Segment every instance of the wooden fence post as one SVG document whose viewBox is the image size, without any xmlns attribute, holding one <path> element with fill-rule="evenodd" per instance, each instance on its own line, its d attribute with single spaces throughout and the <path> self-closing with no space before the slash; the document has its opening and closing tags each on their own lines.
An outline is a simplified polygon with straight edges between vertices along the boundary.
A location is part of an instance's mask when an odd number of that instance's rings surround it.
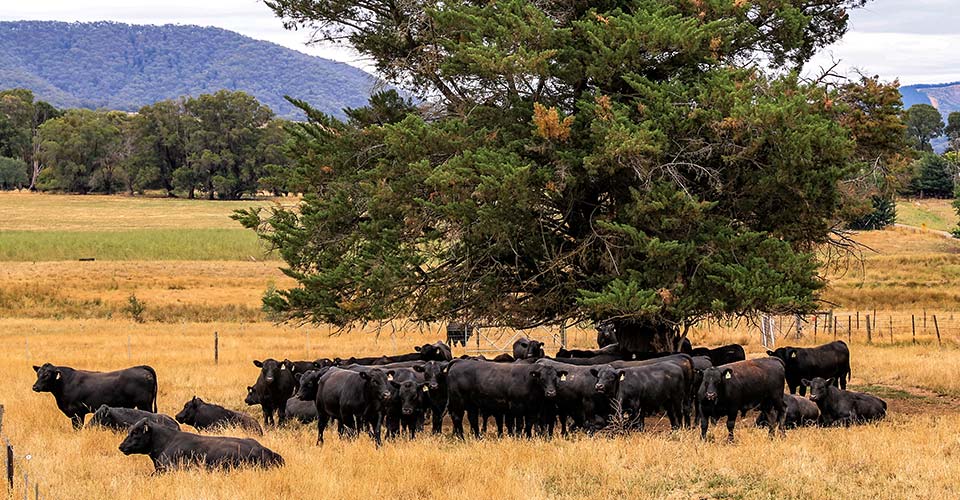
<svg viewBox="0 0 960 500">
<path fill-rule="evenodd" d="M 913 344 L 916 344 L 916 328 L 915 315 L 913 314 L 911 315 L 912 331 L 912 340 Z"/>
<path fill-rule="evenodd" d="M 852 328 L 851 330 L 852 323 L 852 319 L 850 315 L 848 315 L 848 343 L 852 342 Z"/>
<path fill-rule="evenodd" d="M 871 315 L 867 315 L 866 318 L 867 340 L 868 344 L 872 343 L 872 332 L 870 316 Z"/>
<path fill-rule="evenodd" d="M 927 313 L 925 308 L 923 311 L 923 330 L 925 334 L 927 331 Z"/>
<path fill-rule="evenodd" d="M 888 318 L 889 322 L 889 330 L 890 342 L 893 343 L 893 332 L 892 315 Z"/>
<path fill-rule="evenodd" d="M 937 341 L 938 339 L 938 345 L 942 347 L 941 337 L 937 319 L 936 314 L 932 315 L 932 316 L 936 331 Z"/>
<path fill-rule="evenodd" d="M 218 365 L 219 361 L 219 337 L 218 332 L 215 331 L 214 340 L 214 354 L 215 364 Z"/>
<path fill-rule="evenodd" d="M 875 330 L 877 329 L 877 315 L 876 308 L 874 308 L 873 311 L 873 326 L 872 324 L 873 330 Z"/>
<path fill-rule="evenodd" d="M 818 328 L 818 316 L 816 313 L 814 316 L 814 341 L 816 341 L 817 332 Z"/>
<path fill-rule="evenodd" d="M 3 423 L 3 419 L 5 410 L 4 405 L 0 404 L 0 435 L 2 435 Z"/>
<path fill-rule="evenodd" d="M 859 332 L 860 329 L 860 313 L 858 310 L 856 313 L 856 327 Z"/>
<path fill-rule="evenodd" d="M 13 448 L 8 439 L 5 441 L 6 449 L 6 472 L 8 487 L 11 493 L 13 489 L 14 471 L 14 462 L 13 464 L 14 457 Z"/>
<path fill-rule="evenodd" d="M 837 319 L 834 315 L 833 320 L 833 337 L 835 341 L 837 337 Z"/>
</svg>

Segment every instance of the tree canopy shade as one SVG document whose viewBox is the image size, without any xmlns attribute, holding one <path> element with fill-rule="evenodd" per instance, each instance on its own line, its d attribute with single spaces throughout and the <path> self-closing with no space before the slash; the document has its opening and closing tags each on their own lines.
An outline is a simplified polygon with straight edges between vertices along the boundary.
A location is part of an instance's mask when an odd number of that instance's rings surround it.
<svg viewBox="0 0 960 500">
<path fill-rule="evenodd" d="M 803 80 L 794 72 L 817 49 L 836 40 L 846 31 L 847 9 L 864 4 L 862 0 L 706 1 L 641 0 L 604 2 L 508 0 L 493 2 L 396 2 L 385 0 L 267 0 L 289 26 L 310 26 L 326 39 L 343 39 L 374 60 L 382 73 L 428 99 L 421 113 L 376 113 L 392 119 L 375 123 L 342 122 L 308 109 L 309 122 L 294 128 L 295 175 L 309 190 L 298 210 L 242 211 L 235 217 L 276 246 L 298 286 L 269 295 L 265 305 L 289 319 L 342 325 L 404 317 L 419 321 L 464 320 L 523 328 L 588 320 L 613 322 L 627 351 L 674 350 L 687 326 L 703 318 L 812 311 L 823 283 L 814 251 L 829 240 L 844 198 L 839 183 L 859 171 L 862 156 L 887 143 L 878 133 L 876 145 L 861 144 L 841 122 L 862 99 L 844 99 L 846 89 Z M 866 120 L 888 105 L 860 107 Z"/>
</svg>

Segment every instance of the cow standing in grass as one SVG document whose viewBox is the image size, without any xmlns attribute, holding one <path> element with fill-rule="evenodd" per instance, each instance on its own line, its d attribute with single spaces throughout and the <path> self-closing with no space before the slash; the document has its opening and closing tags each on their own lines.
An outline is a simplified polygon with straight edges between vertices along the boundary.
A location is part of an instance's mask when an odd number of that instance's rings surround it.
<svg viewBox="0 0 960 500">
<path fill-rule="evenodd" d="M 33 386 L 33 392 L 48 392 L 52 393 L 60 410 L 70 418 L 75 429 L 82 429 L 86 414 L 92 413 L 103 405 L 124 408 L 133 408 L 156 413 L 157 407 L 158 380 L 155 370 L 149 366 L 139 366 L 111 372 L 100 372 L 79 370 L 64 366 L 57 366 L 47 363 L 41 366 L 33 366 L 38 378 Z"/>
</svg>

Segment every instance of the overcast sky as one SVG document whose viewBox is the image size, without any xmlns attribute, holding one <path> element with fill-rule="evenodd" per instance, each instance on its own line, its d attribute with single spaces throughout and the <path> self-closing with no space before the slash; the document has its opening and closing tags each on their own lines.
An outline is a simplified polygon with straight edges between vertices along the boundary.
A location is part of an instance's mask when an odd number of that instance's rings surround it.
<svg viewBox="0 0 960 500">
<path fill-rule="evenodd" d="M 850 31 L 841 42 L 818 55 L 807 70 L 813 70 L 820 66 L 829 66 L 834 59 L 841 62 L 840 71 L 851 72 L 855 67 L 870 75 L 877 74 L 887 80 L 899 78 L 902 84 L 960 82 L 960 0 L 872 0 L 867 7 L 853 11 Z M 338 60 L 368 69 L 370 65 L 349 49 L 338 47 L 308 47 L 304 45 L 309 36 L 306 31 L 293 32 L 284 30 L 282 24 L 260 0 L 0 0 L 0 20 L 114 21 L 138 24 L 192 24 L 225 28 L 258 39 L 270 41 L 311 54 Z"/>
</svg>

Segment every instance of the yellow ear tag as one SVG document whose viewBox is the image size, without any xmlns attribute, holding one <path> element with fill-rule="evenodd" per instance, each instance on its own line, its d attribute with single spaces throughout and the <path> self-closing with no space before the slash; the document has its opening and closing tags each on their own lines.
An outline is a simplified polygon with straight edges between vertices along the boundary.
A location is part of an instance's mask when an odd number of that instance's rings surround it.
<svg viewBox="0 0 960 500">
<path fill-rule="evenodd" d="M 393 379 L 393 375 L 388 373 L 387 378 L 388 381 L 392 381 Z"/>
<path fill-rule="evenodd" d="M 625 379 L 625 374 L 621 374 L 619 380 L 622 381 Z"/>
<path fill-rule="evenodd" d="M 797 353 L 796 352 L 792 352 L 794 353 L 791 353 L 791 358 L 795 358 L 797 357 Z"/>
<path fill-rule="evenodd" d="M 424 386 L 422 389 L 423 392 L 429 392 L 429 388 L 428 386 Z"/>
<path fill-rule="evenodd" d="M 567 377 L 566 374 L 565 374 L 560 377 L 560 381 L 565 381 Z"/>
<path fill-rule="evenodd" d="M 732 373 L 729 372 L 725 374 L 725 379 L 731 379 L 732 377 Z"/>
</svg>

